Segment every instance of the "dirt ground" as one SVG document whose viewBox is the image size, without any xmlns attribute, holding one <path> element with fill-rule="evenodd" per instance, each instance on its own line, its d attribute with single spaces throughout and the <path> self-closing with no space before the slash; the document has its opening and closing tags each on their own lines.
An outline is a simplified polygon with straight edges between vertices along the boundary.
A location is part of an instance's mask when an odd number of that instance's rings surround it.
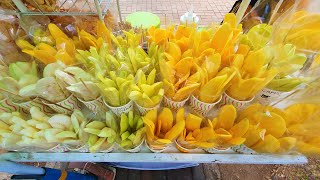
<svg viewBox="0 0 320 180">
<path fill-rule="evenodd" d="M 280 180 L 284 179 L 293 180 L 307 179 L 314 180 L 320 180 L 320 158 L 309 158 L 309 163 L 304 165 L 227 165 L 229 164 L 222 165 L 218 165 L 220 173 L 220 179 L 225 180 L 264 180 L 262 179 L 271 180 Z"/>
</svg>

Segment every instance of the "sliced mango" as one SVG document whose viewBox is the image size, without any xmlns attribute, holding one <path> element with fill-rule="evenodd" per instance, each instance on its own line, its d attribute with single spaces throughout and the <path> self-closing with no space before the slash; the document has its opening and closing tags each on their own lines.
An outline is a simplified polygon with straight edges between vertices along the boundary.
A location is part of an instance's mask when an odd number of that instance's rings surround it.
<svg viewBox="0 0 320 180">
<path fill-rule="evenodd" d="M 202 118 L 190 113 L 189 113 L 186 119 L 186 128 L 188 131 L 192 131 L 196 129 L 200 129 L 201 124 L 202 120 Z"/>
<path fill-rule="evenodd" d="M 218 117 L 218 121 L 216 127 L 217 128 L 222 128 L 226 130 L 228 130 L 233 127 L 234 122 L 236 118 L 237 114 L 235 107 L 232 105 L 224 105 L 220 110 Z"/>
</svg>

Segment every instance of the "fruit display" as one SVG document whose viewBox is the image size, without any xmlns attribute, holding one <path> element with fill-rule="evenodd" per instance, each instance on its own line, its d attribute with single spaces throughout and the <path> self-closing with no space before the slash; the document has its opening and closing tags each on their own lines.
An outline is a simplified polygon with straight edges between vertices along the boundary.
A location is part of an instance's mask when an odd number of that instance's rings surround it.
<svg viewBox="0 0 320 180">
<path fill-rule="evenodd" d="M 118 138 L 117 134 L 119 130 L 119 125 L 116 120 L 114 115 L 111 113 L 107 112 L 106 114 L 106 118 L 105 122 L 101 121 L 98 121 L 94 120 L 85 125 L 85 128 L 82 130 L 87 133 L 88 133 L 88 142 L 89 150 L 90 152 L 105 151 L 113 151 L 111 150 L 113 149 L 109 150 Z"/>
<path fill-rule="evenodd" d="M 130 110 L 128 114 L 124 114 L 124 112 L 121 116 L 120 123 L 120 141 L 119 143 L 122 148 L 128 150 L 132 149 L 139 148 L 144 140 L 145 131 L 144 123 L 142 117 Z"/>
<path fill-rule="evenodd" d="M 213 148 L 216 149 L 225 149 L 242 144 L 246 139 L 242 136 L 248 131 L 249 123 L 248 119 L 243 119 L 237 123 L 235 122 L 237 117 L 237 113 L 235 107 L 232 105 L 224 105 L 218 113 L 218 116 L 212 119 L 207 119 L 197 115 L 190 113 L 184 118 L 183 109 L 179 110 L 177 114 L 177 118 L 182 118 L 185 122 L 185 128 L 182 134 L 178 137 L 177 142 L 182 146 L 186 148 L 199 147 L 207 149 Z"/>
<path fill-rule="evenodd" d="M 130 101 L 129 96 L 132 91 L 132 86 L 134 83 L 134 78 L 132 74 L 129 74 L 125 71 L 121 71 L 118 76 L 117 74 L 116 76 L 116 72 L 112 71 L 110 73 L 110 78 L 105 78 L 100 75 L 98 75 L 98 77 L 101 82 L 97 83 L 98 86 L 102 93 L 102 94 L 105 98 L 106 103 L 114 107 L 121 106 L 126 104 Z"/>
<path fill-rule="evenodd" d="M 143 121 L 145 125 L 146 131 L 146 139 L 149 147 L 150 147 L 154 149 L 161 149 L 172 142 L 172 141 L 180 135 L 185 127 L 185 120 L 180 118 L 177 113 L 176 119 L 174 119 L 173 114 L 171 110 L 167 108 L 163 108 L 163 110 L 158 114 L 157 110 L 152 110 L 148 112 L 144 117 L 143 115 Z M 181 114 L 182 112 L 178 113 Z"/>
<path fill-rule="evenodd" d="M 34 98 L 36 95 L 34 89 L 35 91 L 35 84 L 39 79 L 37 65 L 34 61 L 32 62 L 18 62 L 9 64 L 9 67 L 2 66 L 2 73 L 0 81 L 0 87 L 4 92 L 6 95 L 10 97 L 16 101 L 23 101 L 27 99 Z"/>
<path fill-rule="evenodd" d="M 244 101 L 252 99 L 260 91 L 278 74 L 278 70 L 275 68 L 270 68 L 265 65 L 267 60 L 268 60 L 262 49 L 254 51 L 250 51 L 247 56 L 243 56 L 242 54 L 238 54 L 234 56 L 233 62 L 233 66 L 238 69 L 238 74 L 236 74 L 234 79 L 232 80 L 231 84 L 226 91 L 228 95 L 238 100 Z"/>
<path fill-rule="evenodd" d="M 57 114 L 50 117 L 43 113 L 36 107 L 31 107 L 30 112 L 31 118 L 26 117 L 18 112 L 6 113 L 1 114 L 0 118 L 1 120 L 1 141 L 2 147 L 22 149 L 25 148 L 32 150 L 32 148 L 38 148 L 43 151 L 48 150 L 53 147 L 59 144 L 63 144 L 73 146 L 78 146 L 84 144 L 85 136 L 83 129 L 86 122 L 86 118 L 83 115 L 81 111 L 75 110 L 73 114 L 69 116 L 62 114 Z"/>
<path fill-rule="evenodd" d="M 314 104 L 295 104 L 288 107 L 284 110 L 279 109 L 268 106 L 262 106 L 259 104 L 253 104 L 247 108 L 247 109 L 240 113 L 239 117 L 248 119 L 250 123 L 248 131 L 244 136 L 246 138 L 244 145 L 260 153 L 281 153 L 290 151 L 296 148 L 302 153 L 311 154 L 317 154 L 319 151 L 319 143 L 317 143 L 317 132 L 312 132 L 313 127 L 317 127 L 318 119 L 314 117 L 319 113 L 319 106 Z M 310 132 L 306 134 L 302 132 Z"/>
<path fill-rule="evenodd" d="M 38 152 L 81 152 L 85 153 L 138 152 L 175 153 L 179 152 L 200 153 L 252 153 L 287 154 L 295 152 L 311 155 L 320 155 L 319 137 L 319 85 L 319 48 L 318 25 L 319 14 L 305 11 L 298 11 L 281 15 L 271 24 L 257 24 L 246 32 L 238 22 L 237 16 L 231 13 L 227 13 L 222 24 L 213 24 L 200 30 L 195 24 L 183 24 L 161 28 L 151 27 L 147 29 L 126 27 L 113 32 L 114 26 L 111 22 L 97 20 L 90 24 L 73 23 L 73 18 L 62 18 L 30 26 L 24 35 L 20 35 L 10 40 L 24 55 L 19 58 L 4 59 L 0 65 L 0 147 L 7 150 Z M 288 93 L 285 97 L 280 95 L 268 103 L 261 103 L 258 99 L 270 97 L 263 93 L 267 88 L 270 93 Z M 65 29 L 69 24 L 73 29 Z"/>
<path fill-rule="evenodd" d="M 143 73 L 141 69 L 136 73 L 137 85 L 132 86 L 132 92 L 130 92 L 129 97 L 131 99 L 135 101 L 138 105 L 146 108 L 150 108 L 154 107 L 160 103 L 164 94 L 164 91 L 162 87 L 164 83 L 160 82 L 156 82 L 155 84 L 156 70 L 154 69 L 152 70 L 148 76 L 147 76 Z"/>
<path fill-rule="evenodd" d="M 295 47 L 291 44 L 286 44 L 284 45 L 277 45 L 272 47 L 268 46 L 265 47 L 266 51 L 268 51 L 264 54 L 267 54 L 270 52 L 274 54 L 269 54 L 268 56 L 272 57 L 270 62 L 269 61 L 269 66 L 276 68 L 279 72 L 277 76 L 269 83 L 267 87 L 274 90 L 286 92 L 290 91 L 294 89 L 305 81 L 303 78 L 295 77 L 294 76 L 293 74 L 303 68 L 303 66 L 307 59 L 304 54 L 300 54 L 296 53 Z M 273 50 L 267 49 L 269 48 L 274 48 Z M 290 75 L 293 75 L 293 77 L 290 77 Z"/>
</svg>

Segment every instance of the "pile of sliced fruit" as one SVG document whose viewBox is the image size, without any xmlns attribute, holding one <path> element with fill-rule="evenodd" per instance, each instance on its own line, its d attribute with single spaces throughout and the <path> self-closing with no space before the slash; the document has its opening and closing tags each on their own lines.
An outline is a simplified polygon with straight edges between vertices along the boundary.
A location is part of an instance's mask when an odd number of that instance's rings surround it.
<svg viewBox="0 0 320 180">
<path fill-rule="evenodd" d="M 1 131 L 1 139 L 2 147 L 9 148 L 13 148 L 20 149 L 26 147 L 37 147 L 44 150 L 47 150 L 58 144 L 64 144 L 74 146 L 84 145 L 86 138 L 84 132 L 84 127 L 86 123 L 86 119 L 83 115 L 81 111 L 75 110 L 73 114 L 69 116 L 62 114 L 57 114 L 50 117 L 46 115 L 42 112 L 36 107 L 31 107 L 30 111 L 31 119 L 25 117 L 18 112 L 8 113 L 3 113 L 0 115 Z"/>
</svg>

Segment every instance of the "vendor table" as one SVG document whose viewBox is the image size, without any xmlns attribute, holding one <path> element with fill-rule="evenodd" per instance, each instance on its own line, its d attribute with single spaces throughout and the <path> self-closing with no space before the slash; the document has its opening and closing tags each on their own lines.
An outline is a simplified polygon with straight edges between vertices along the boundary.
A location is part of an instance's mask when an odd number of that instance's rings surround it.
<svg viewBox="0 0 320 180">
<path fill-rule="evenodd" d="M 139 162 L 174 163 L 215 163 L 238 164 L 303 164 L 308 162 L 307 157 L 300 155 L 255 155 L 233 154 L 210 154 L 168 153 L 25 153 L 13 152 L 11 153 L 5 153 L 0 155 L 0 160 L 5 160 L 19 162 L 48 162 L 52 161 L 57 162 L 135 162 Z"/>
</svg>

